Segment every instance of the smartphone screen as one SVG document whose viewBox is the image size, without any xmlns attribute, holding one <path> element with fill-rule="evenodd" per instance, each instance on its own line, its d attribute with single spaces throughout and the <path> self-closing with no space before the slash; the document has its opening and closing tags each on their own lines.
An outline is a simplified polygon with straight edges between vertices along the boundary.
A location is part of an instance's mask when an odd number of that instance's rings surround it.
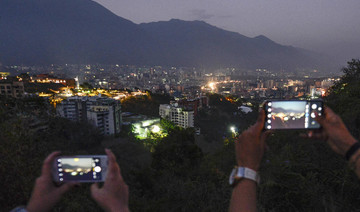
<svg viewBox="0 0 360 212">
<path fill-rule="evenodd" d="M 320 100 L 306 100 L 302 101 L 300 100 L 296 100 L 290 101 L 286 100 L 284 101 L 266 101 L 264 106 L 266 114 L 264 128 L 268 130 L 273 129 L 316 129 L 320 128 L 320 124 L 315 121 L 316 113 L 321 116 L 323 112 L 323 102 Z"/>
<path fill-rule="evenodd" d="M 97 156 L 64 156 L 56 158 L 55 161 L 53 174 L 54 176 L 54 180 L 58 182 L 99 182 L 104 181 L 106 173 L 107 165 L 107 155 L 99 155 Z"/>
</svg>

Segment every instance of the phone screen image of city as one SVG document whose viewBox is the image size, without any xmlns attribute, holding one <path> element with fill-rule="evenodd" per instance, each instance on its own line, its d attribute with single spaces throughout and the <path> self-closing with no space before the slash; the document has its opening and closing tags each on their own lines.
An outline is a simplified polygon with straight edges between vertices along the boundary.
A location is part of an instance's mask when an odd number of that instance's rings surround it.
<svg viewBox="0 0 360 212">
<path fill-rule="evenodd" d="M 61 161 L 61 167 L 59 170 L 59 175 L 60 181 L 84 181 L 89 180 L 89 181 L 94 179 L 94 174 L 93 170 L 95 166 L 95 164 L 92 158 L 62 158 Z"/>
<path fill-rule="evenodd" d="M 301 129 L 305 127 L 306 111 L 305 113 L 306 104 L 308 104 L 304 101 L 281 101 L 277 102 L 272 102 L 271 113 L 271 128 L 274 129 Z"/>
</svg>

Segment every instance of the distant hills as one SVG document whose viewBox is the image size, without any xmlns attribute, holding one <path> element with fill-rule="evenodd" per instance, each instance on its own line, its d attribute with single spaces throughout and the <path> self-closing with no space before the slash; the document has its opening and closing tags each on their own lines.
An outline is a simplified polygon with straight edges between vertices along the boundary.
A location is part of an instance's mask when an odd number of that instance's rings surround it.
<svg viewBox="0 0 360 212">
<path fill-rule="evenodd" d="M 289 46 L 280 45 L 261 35 L 254 38 L 250 38 L 234 32 L 230 32 L 213 26 L 201 21 L 190 21 L 174 20 L 142 24 L 137 24 L 116 15 L 97 3 L 90 0 L 0 0 L 0 61 L 4 64 L 63 64 L 67 63 L 86 64 L 100 63 L 105 64 L 161 65 L 210 67 L 216 68 L 223 67 L 260 68 L 294 70 L 298 68 L 309 68 L 313 69 L 324 68 L 329 62 L 322 56 L 309 51 Z"/>
</svg>

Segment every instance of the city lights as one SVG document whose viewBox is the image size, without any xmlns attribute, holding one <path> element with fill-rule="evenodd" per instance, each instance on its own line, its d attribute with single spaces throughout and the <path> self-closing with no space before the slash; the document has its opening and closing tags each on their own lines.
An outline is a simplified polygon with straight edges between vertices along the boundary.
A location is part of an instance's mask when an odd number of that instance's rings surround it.
<svg viewBox="0 0 360 212">
<path fill-rule="evenodd" d="M 155 125 L 154 125 L 151 130 L 153 133 L 159 133 L 161 129 L 160 128 L 159 126 Z"/>
<path fill-rule="evenodd" d="M 215 83 L 214 82 L 210 82 L 208 85 L 211 89 L 213 92 L 215 89 Z"/>
</svg>

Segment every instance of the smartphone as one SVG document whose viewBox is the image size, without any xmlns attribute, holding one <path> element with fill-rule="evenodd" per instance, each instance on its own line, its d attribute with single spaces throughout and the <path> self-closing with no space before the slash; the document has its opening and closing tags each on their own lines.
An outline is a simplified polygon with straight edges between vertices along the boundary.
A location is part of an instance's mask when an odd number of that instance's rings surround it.
<svg viewBox="0 0 360 212">
<path fill-rule="evenodd" d="M 315 121 L 316 113 L 320 116 L 323 114 L 323 101 L 319 99 L 320 100 L 269 100 L 264 103 L 264 107 L 266 115 L 264 126 L 264 130 L 290 129 L 318 129 L 321 127 L 319 123 Z"/>
<path fill-rule="evenodd" d="M 60 156 L 55 159 L 52 172 L 54 181 L 57 182 L 104 182 L 107 174 L 108 161 L 108 157 L 105 155 L 77 155 L 75 156 Z"/>
</svg>

